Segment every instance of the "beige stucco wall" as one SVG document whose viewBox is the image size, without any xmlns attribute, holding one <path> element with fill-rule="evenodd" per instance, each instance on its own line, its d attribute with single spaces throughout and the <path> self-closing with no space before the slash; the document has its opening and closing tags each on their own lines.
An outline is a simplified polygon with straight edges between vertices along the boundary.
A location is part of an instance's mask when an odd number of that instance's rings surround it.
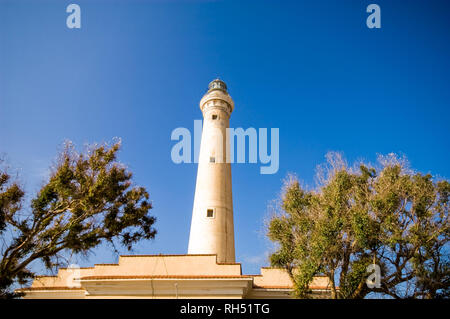
<svg viewBox="0 0 450 319">
<path fill-rule="evenodd" d="M 242 275 L 240 263 L 218 263 L 215 255 L 138 255 L 134 256 L 120 256 L 118 264 L 98 264 L 93 267 L 77 269 L 60 268 L 56 277 L 39 277 L 34 280 L 30 290 L 25 290 L 26 294 L 25 298 L 291 298 L 292 283 L 288 274 L 283 269 L 261 268 L 261 275 Z M 311 285 L 311 289 L 322 291 L 327 288 L 328 281 L 326 277 L 316 277 Z"/>
<path fill-rule="evenodd" d="M 287 287 L 291 288 L 293 285 L 292 281 L 288 273 L 284 269 L 272 268 L 261 268 L 261 276 L 255 276 L 254 281 L 254 286 L 265 287 Z M 329 285 L 329 281 L 327 277 L 323 276 L 318 276 L 313 279 L 311 284 L 311 288 L 320 289 L 327 289 Z"/>
<path fill-rule="evenodd" d="M 151 255 L 145 256 L 120 256 L 118 266 L 112 266 L 96 265 L 91 276 L 112 275 L 119 275 L 130 274 L 138 276 L 141 275 L 158 275 L 162 276 L 169 275 L 184 275 L 188 276 L 203 275 L 241 275 L 241 268 L 240 264 L 220 264 L 216 263 L 216 255 Z"/>
<path fill-rule="evenodd" d="M 72 280 L 77 277 L 104 276 L 166 276 L 170 275 L 175 276 L 241 276 L 241 265 L 236 263 L 234 264 L 220 264 L 216 262 L 216 255 L 133 255 L 131 256 L 120 256 L 118 264 L 97 264 L 93 267 L 76 269 L 66 268 L 60 268 L 56 276 L 41 276 L 36 278 L 33 282 L 31 287 L 75 287 L 79 286 L 78 282 Z"/>
<path fill-rule="evenodd" d="M 31 287 L 35 288 L 40 287 L 77 287 L 80 285 L 73 281 L 75 275 L 81 277 L 86 276 L 90 276 L 95 269 L 90 267 L 88 268 L 72 269 L 64 268 L 60 268 L 56 276 L 38 276 L 32 283 Z"/>
</svg>

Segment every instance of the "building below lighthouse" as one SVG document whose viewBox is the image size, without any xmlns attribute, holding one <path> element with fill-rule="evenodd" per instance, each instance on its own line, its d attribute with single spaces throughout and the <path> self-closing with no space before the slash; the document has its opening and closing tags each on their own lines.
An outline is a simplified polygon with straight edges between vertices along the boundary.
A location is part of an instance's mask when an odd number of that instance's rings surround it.
<svg viewBox="0 0 450 319">
<path fill-rule="evenodd" d="M 92 267 L 76 268 L 60 268 L 56 276 L 37 276 L 30 287 L 17 290 L 24 293 L 24 298 L 55 298 L 84 299 L 107 298 L 239 298 L 257 299 L 272 298 L 292 298 L 293 282 L 285 269 L 264 267 L 258 275 L 243 275 L 240 263 L 235 262 L 235 250 L 231 172 L 231 167 L 227 149 L 230 144 L 226 133 L 234 107 L 234 103 L 224 82 L 217 79 L 210 83 L 207 92 L 200 101 L 200 107 L 204 120 L 189 240 L 188 254 L 178 255 L 128 255 L 120 256 L 117 264 L 97 264 Z M 329 296 L 330 288 L 327 277 L 317 276 L 310 285 L 312 297 L 321 298 Z"/>
</svg>

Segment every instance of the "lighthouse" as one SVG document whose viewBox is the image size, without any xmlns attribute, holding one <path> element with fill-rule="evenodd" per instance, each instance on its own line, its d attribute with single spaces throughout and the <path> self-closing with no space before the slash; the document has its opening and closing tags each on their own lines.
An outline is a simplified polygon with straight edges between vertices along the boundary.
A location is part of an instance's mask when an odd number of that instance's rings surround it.
<svg viewBox="0 0 450 319">
<path fill-rule="evenodd" d="M 204 117 L 192 218 L 188 250 L 188 254 L 126 255 L 120 256 L 117 264 L 97 264 L 92 267 L 78 268 L 75 276 L 70 268 L 60 268 L 56 276 L 40 276 L 35 279 L 31 286 L 17 291 L 25 294 L 23 298 L 77 298 L 81 299 L 96 298 L 201 298 L 229 298 L 238 299 L 291 298 L 293 294 L 294 284 L 289 274 L 285 269 L 264 267 L 259 275 L 243 275 L 241 265 L 235 261 L 232 191 L 230 158 L 227 151 L 231 141 L 227 136 L 227 129 L 234 104 L 223 81 L 216 79 L 211 82 L 207 91 L 199 103 Z M 310 287 L 314 298 L 330 297 L 329 277 L 319 276 L 313 278 Z"/>
<path fill-rule="evenodd" d="M 235 263 L 234 231 L 232 193 L 231 168 L 228 149 L 230 144 L 227 134 L 231 114 L 234 108 L 234 103 L 227 91 L 227 85 L 217 78 L 210 83 L 207 92 L 200 101 L 200 106 L 204 120 L 200 148 L 198 168 L 192 216 L 188 249 L 188 254 L 217 254 L 217 262 L 224 263 Z"/>
</svg>

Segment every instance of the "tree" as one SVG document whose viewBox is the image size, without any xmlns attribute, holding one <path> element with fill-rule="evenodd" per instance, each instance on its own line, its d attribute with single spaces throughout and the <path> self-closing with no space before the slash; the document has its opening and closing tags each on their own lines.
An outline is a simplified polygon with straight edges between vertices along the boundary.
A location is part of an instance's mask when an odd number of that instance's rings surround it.
<svg viewBox="0 0 450 319">
<path fill-rule="evenodd" d="M 413 172 L 408 169 L 407 162 L 392 155 L 380 158 L 379 168 L 363 164 L 357 169 L 348 167 L 340 154 L 328 153 L 328 163 L 320 172 L 318 189 L 309 191 L 301 187 L 297 178 L 290 176 L 285 183 L 278 213 L 273 216 L 268 225 L 268 237 L 278 245 L 278 249 L 270 256 L 272 265 L 286 269 L 294 283 L 296 297 L 304 298 L 310 297 L 309 285 L 315 275 L 323 274 L 329 278 L 331 293 L 331 298 L 363 298 L 372 293 L 377 293 L 395 298 L 433 298 L 449 296 L 449 227 L 448 212 L 450 185 L 447 180 L 433 181 L 432 176 Z M 381 270 L 379 287 L 370 288 L 366 283 L 369 275 L 367 266 L 377 264 Z"/>
<path fill-rule="evenodd" d="M 132 186 L 132 173 L 115 159 L 120 146 L 120 141 L 111 145 L 89 146 L 84 153 L 77 153 L 70 142 L 65 144 L 51 173 L 48 182 L 43 186 L 32 200 L 28 211 L 23 210 L 25 193 L 19 183 L 13 181 L 5 169 L 0 169 L 0 231 L 3 241 L 0 258 L 0 297 L 14 297 L 15 293 L 9 290 L 14 283 L 24 284 L 36 276 L 29 267 L 33 261 L 41 260 L 47 269 L 54 269 L 62 264 L 61 256 L 64 252 L 73 254 L 87 253 L 102 242 L 110 242 L 115 248 L 118 243 L 129 249 L 139 240 L 155 238 L 156 230 L 152 227 L 156 219 L 148 213 L 152 207 L 147 191 L 142 187 Z"/>
</svg>

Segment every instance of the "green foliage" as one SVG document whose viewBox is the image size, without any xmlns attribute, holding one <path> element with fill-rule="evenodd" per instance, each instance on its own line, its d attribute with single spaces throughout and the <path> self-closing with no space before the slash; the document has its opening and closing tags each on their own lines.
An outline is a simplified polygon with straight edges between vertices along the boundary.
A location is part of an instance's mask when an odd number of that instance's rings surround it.
<svg viewBox="0 0 450 319">
<path fill-rule="evenodd" d="M 152 227 L 156 219 L 148 213 L 152 207 L 148 193 L 144 187 L 132 187 L 132 173 L 115 159 L 121 143 L 111 145 L 92 146 L 84 153 L 77 153 L 69 142 L 61 153 L 48 181 L 31 201 L 31 212 L 25 215 L 22 211 L 24 193 L 19 185 L 10 181 L 10 177 L 6 171 L 0 170 L 0 234 L 12 229 L 13 235 L 9 244 L 3 247 L 0 263 L 0 296 L 9 297 L 13 295 L 8 289 L 15 282 L 22 284 L 26 283 L 36 275 L 27 268 L 29 264 L 36 260 L 41 260 L 47 268 L 52 269 L 61 265 L 59 257 L 62 252 L 79 253 L 86 253 L 104 241 L 109 242 L 113 245 L 117 242 L 130 250 L 139 240 L 155 238 L 156 230 Z"/>
<path fill-rule="evenodd" d="M 285 268 L 295 283 L 295 295 L 301 298 L 311 297 L 309 286 L 315 276 L 323 274 L 329 278 L 332 298 L 363 298 L 372 292 L 396 298 L 433 298 L 449 296 L 449 249 L 448 244 L 449 232 L 448 211 L 450 188 L 448 181 L 433 181 L 432 176 L 409 171 L 405 163 L 392 155 L 381 159 L 381 165 L 377 168 L 361 165 L 356 169 L 349 169 L 338 154 L 327 155 L 329 161 L 325 174 L 318 176 L 322 182 L 316 191 L 303 190 L 296 178 L 289 178 L 283 190 L 279 214 L 272 217 L 268 226 L 268 237 L 278 244 L 278 249 L 272 254 L 270 259 L 273 266 Z M 366 284 L 368 264 L 377 263 L 382 270 L 381 287 L 370 289 Z"/>
</svg>

